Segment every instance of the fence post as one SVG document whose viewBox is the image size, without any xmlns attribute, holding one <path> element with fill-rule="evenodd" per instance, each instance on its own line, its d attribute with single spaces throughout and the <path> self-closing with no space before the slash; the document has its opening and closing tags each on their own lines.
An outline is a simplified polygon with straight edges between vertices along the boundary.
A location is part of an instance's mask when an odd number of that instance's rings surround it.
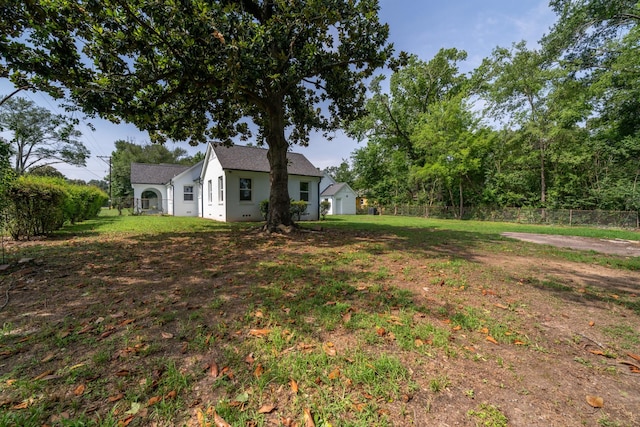
<svg viewBox="0 0 640 427">
<path fill-rule="evenodd" d="M 569 225 L 572 226 L 572 214 L 573 210 L 571 208 L 569 211 Z"/>
</svg>

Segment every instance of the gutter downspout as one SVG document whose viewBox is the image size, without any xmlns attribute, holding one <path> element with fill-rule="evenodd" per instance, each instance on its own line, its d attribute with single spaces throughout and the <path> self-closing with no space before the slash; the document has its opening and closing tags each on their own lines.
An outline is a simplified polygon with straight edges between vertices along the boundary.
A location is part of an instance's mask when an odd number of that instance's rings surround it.
<svg viewBox="0 0 640 427">
<path fill-rule="evenodd" d="M 169 186 L 171 187 L 172 191 L 171 190 L 172 196 L 172 215 L 175 216 L 175 189 L 172 178 L 169 182 Z"/>
<path fill-rule="evenodd" d="M 320 211 L 321 196 L 320 194 L 321 178 L 318 182 L 318 196 L 317 211 L 317 215 L 318 221 L 321 220 Z"/>
</svg>

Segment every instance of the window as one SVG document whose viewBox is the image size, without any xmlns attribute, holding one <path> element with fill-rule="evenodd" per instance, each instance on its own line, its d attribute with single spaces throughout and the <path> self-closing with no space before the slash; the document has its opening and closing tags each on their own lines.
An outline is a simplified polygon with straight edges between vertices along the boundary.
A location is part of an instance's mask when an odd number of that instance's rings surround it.
<svg viewBox="0 0 640 427">
<path fill-rule="evenodd" d="M 303 201 L 309 202 L 309 193 L 310 183 L 308 182 L 300 182 L 300 200 Z"/>
<path fill-rule="evenodd" d="M 212 180 L 208 180 L 208 203 L 211 203 L 212 201 Z"/>
<path fill-rule="evenodd" d="M 223 203 L 224 201 L 224 189 L 223 176 L 219 176 L 218 179 L 218 201 L 219 203 Z"/>
<path fill-rule="evenodd" d="M 252 199 L 252 191 L 251 187 L 252 185 L 251 179 L 244 178 L 240 178 L 240 201 L 251 201 Z"/>
<path fill-rule="evenodd" d="M 193 186 L 184 186 L 184 201 L 192 201 L 194 200 L 193 197 L 194 196 L 193 191 Z"/>
</svg>

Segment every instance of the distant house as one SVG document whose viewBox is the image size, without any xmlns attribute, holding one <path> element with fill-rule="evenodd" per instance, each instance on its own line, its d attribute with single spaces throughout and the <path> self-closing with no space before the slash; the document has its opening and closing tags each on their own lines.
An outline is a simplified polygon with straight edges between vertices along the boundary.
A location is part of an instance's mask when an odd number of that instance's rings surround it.
<svg viewBox="0 0 640 427">
<path fill-rule="evenodd" d="M 131 163 L 131 184 L 134 191 L 133 209 L 139 213 L 160 213 L 179 216 L 198 216 L 199 212 L 197 203 L 199 187 L 198 181 L 203 162 L 199 162 L 195 165 L 189 166 L 170 164 L 153 164 Z"/>
<path fill-rule="evenodd" d="M 353 189 L 346 183 L 337 183 L 332 177 L 325 173 L 320 184 L 321 192 L 320 199 L 328 201 L 331 205 L 327 214 L 330 215 L 349 215 L 356 214 L 356 200 L 357 196 Z"/>
<path fill-rule="evenodd" d="M 191 167 L 176 165 L 159 165 L 131 163 L 131 181 L 134 192 L 134 206 L 139 212 L 160 213 L 179 216 L 196 216 L 228 222 L 249 221 L 259 221 L 263 219 L 260 209 L 260 203 L 269 198 L 270 189 L 269 168 L 266 149 L 236 145 L 231 147 L 209 144 L 203 161 Z M 288 152 L 289 194 L 293 200 L 304 200 L 308 202 L 308 207 L 301 219 L 306 220 L 317 220 L 319 216 L 319 185 L 322 174 L 302 154 Z"/>
</svg>

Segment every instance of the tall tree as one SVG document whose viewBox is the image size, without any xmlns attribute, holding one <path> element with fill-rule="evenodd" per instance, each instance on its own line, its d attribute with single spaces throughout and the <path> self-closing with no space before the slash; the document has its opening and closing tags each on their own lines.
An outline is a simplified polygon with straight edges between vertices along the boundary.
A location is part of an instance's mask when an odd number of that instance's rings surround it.
<svg viewBox="0 0 640 427">
<path fill-rule="evenodd" d="M 455 96 L 463 89 L 467 78 L 458 71 L 458 63 L 466 58 L 466 52 L 452 48 L 440 50 L 428 63 L 413 56 L 409 57 L 406 64 L 394 72 L 390 78 L 388 94 L 383 87 L 384 76 L 380 76 L 374 79 L 370 87 L 371 96 L 367 102 L 367 115 L 352 124 L 349 128 L 349 134 L 359 140 L 367 140 L 368 145 L 358 150 L 354 158 L 354 167 L 361 172 L 371 162 L 382 162 L 374 168 L 385 171 L 385 175 L 360 173 L 360 184 L 370 192 L 369 197 L 381 200 L 393 200 L 397 202 L 408 202 L 419 196 L 420 186 L 413 185 L 409 175 L 412 167 L 422 162 L 422 155 L 413 144 L 412 136 L 421 115 L 427 112 L 432 105 Z M 374 189 L 392 192 L 386 194 L 374 193 Z"/>
<path fill-rule="evenodd" d="M 547 97 L 551 89 L 551 82 L 556 76 L 556 70 L 549 68 L 545 62 L 546 58 L 540 51 L 528 49 L 524 41 L 513 44 L 512 49 L 496 48 L 491 57 L 486 59 L 476 73 L 481 74 L 489 84 L 485 88 L 483 95 L 488 102 L 488 110 L 493 117 L 502 121 L 511 127 L 518 128 L 526 134 L 530 144 L 537 151 L 539 180 L 540 204 L 545 205 L 547 196 L 547 160 L 549 147 L 552 142 L 549 137 L 549 123 Z"/>
<path fill-rule="evenodd" d="M 412 137 L 417 148 L 424 153 L 424 161 L 422 165 L 414 168 L 413 175 L 423 181 L 442 182 L 449 193 L 452 206 L 458 205 L 460 219 L 464 211 L 464 189 L 480 183 L 479 188 L 483 183 L 483 170 L 485 158 L 490 150 L 494 133 L 480 125 L 480 121 L 473 114 L 463 95 L 460 94 L 450 99 L 441 101 L 433 105 L 427 112 L 420 116 L 420 120 Z"/>
<path fill-rule="evenodd" d="M 46 109 L 38 106 L 32 101 L 21 98 L 12 98 L 0 107 L 0 128 L 11 133 L 11 137 L 9 141 L 14 161 L 14 171 L 20 176 L 33 167 L 64 163 L 77 166 L 85 166 L 90 153 L 79 139 L 81 133 L 75 129 L 75 123 L 62 115 L 55 115 Z"/>
<path fill-rule="evenodd" d="M 361 114 L 365 91 L 363 80 L 384 64 L 391 53 L 391 46 L 387 45 L 388 27 L 378 22 L 378 0 L 315 0 L 299 1 L 269 0 L 207 0 L 150 2 L 145 0 L 66 1 L 56 0 L 35 3 L 10 0 L 8 4 L 18 23 L 0 45 L 0 53 L 5 59 L 5 68 L 38 72 L 24 56 L 43 56 L 52 63 L 58 45 L 71 50 L 62 65 L 71 72 L 65 75 L 48 73 L 42 78 L 69 88 L 73 99 L 87 111 L 112 120 L 125 119 L 150 132 L 153 141 L 180 140 L 195 144 L 213 139 L 228 144 L 237 136 L 250 137 L 248 118 L 256 126 L 258 141 L 267 143 L 271 185 L 268 226 L 272 230 L 280 224 L 290 224 L 287 165 L 287 151 L 292 144 L 308 144 L 311 129 L 330 131 Z M 86 67 L 74 46 L 82 46 L 82 53 L 89 63 Z"/>
</svg>

